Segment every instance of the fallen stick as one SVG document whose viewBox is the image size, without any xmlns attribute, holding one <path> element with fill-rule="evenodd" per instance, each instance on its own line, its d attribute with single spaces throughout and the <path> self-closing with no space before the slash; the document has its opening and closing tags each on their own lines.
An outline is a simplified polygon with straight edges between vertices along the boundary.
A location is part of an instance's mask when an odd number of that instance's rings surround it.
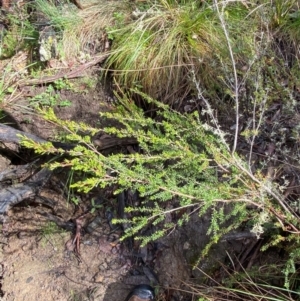
<svg viewBox="0 0 300 301">
<path fill-rule="evenodd" d="M 25 136 L 30 139 L 38 143 L 40 143 L 47 142 L 47 141 L 35 135 L 18 130 L 12 127 L 8 126 L 4 124 L 0 124 L 0 141 L 8 143 L 14 143 L 20 146 L 21 140 L 22 140 L 20 136 L 20 135 Z"/>
<path fill-rule="evenodd" d="M 16 144 L 20 147 L 22 139 L 21 136 L 24 136 L 38 143 L 42 143 L 51 142 L 54 147 L 63 149 L 67 151 L 73 149 L 78 144 L 64 143 L 62 142 L 48 141 L 37 136 L 32 134 L 21 131 L 9 126 L 0 123 L 0 142 L 8 143 L 12 143 Z M 117 146 L 128 145 L 132 144 L 136 144 L 137 142 L 135 138 L 126 138 L 108 137 L 106 135 L 104 139 L 98 138 L 92 141 L 99 151 L 105 150 Z"/>
<path fill-rule="evenodd" d="M 62 78 L 70 79 L 80 77 L 84 75 L 83 72 L 87 69 L 99 63 L 101 63 L 105 61 L 105 59 L 110 55 L 106 54 L 103 54 L 103 55 L 96 57 L 93 58 L 93 60 L 76 67 L 73 69 L 61 72 L 59 72 L 56 74 L 51 76 L 47 76 L 40 78 L 35 79 L 23 80 L 20 81 L 16 84 L 20 87 L 50 83 Z"/>
<path fill-rule="evenodd" d="M 21 202 L 26 199 L 36 196 L 39 192 L 42 187 L 43 187 L 50 177 L 53 172 L 48 169 L 44 168 L 27 181 L 23 183 L 14 185 L 0 190 L 0 222 L 5 222 L 5 218 L 8 210 L 13 206 Z"/>
<path fill-rule="evenodd" d="M 16 204 L 17 204 L 26 199 L 36 196 L 50 177 L 52 171 L 45 168 L 41 170 L 32 177 L 30 173 L 32 173 L 31 166 L 27 164 L 19 170 L 15 169 L 7 170 L 0 173 L 0 178 L 4 181 L 22 177 L 23 176 L 28 179 L 23 183 L 14 185 L 0 190 L 0 222 L 5 223 L 5 218 L 9 209 Z M 50 142 L 32 134 L 24 132 L 3 124 L 0 124 L 0 142 L 7 143 L 13 143 L 20 147 L 22 140 L 22 135 L 38 143 Z M 137 143 L 135 138 L 124 138 L 110 137 L 106 136 L 102 138 L 95 139 L 94 144 L 99 150 L 104 150 L 116 146 L 132 144 Z M 66 154 L 78 144 L 72 144 L 50 141 L 53 145 L 54 147 L 66 150 Z"/>
</svg>

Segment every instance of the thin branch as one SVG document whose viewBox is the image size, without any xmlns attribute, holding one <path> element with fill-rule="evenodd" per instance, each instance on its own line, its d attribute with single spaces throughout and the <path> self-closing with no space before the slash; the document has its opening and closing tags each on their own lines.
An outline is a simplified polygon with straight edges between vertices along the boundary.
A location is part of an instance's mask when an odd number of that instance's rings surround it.
<svg viewBox="0 0 300 301">
<path fill-rule="evenodd" d="M 227 2 L 223 3 L 222 12 L 222 14 L 219 9 L 217 0 L 214 0 L 215 6 L 218 13 L 218 17 L 219 17 L 226 39 L 227 44 L 230 55 L 233 70 L 234 82 L 234 97 L 235 101 L 236 119 L 236 124 L 234 142 L 232 150 L 232 153 L 234 153 L 236 149 L 239 130 L 239 86 L 237 74 L 236 65 L 235 59 L 233 54 L 232 47 L 230 43 L 230 39 L 229 35 L 223 15 L 224 15 L 223 11 L 226 3 Z"/>
<path fill-rule="evenodd" d="M 106 53 L 103 54 L 99 56 L 96 56 L 90 60 L 90 61 L 80 65 L 57 73 L 57 74 L 40 78 L 24 80 L 19 81 L 18 84 L 19 87 L 44 84 L 53 82 L 62 78 L 70 79 L 84 76 L 85 74 L 84 72 L 93 66 L 104 62 L 109 55 Z"/>
</svg>

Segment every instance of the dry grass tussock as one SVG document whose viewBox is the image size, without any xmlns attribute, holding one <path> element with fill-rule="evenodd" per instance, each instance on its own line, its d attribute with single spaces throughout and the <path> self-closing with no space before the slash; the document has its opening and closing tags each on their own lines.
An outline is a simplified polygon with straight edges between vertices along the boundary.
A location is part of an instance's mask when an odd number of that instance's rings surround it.
<svg viewBox="0 0 300 301">
<path fill-rule="evenodd" d="M 111 54 L 105 66 L 106 71 L 112 71 L 118 84 L 125 89 L 135 87 L 140 88 L 152 97 L 166 103 L 180 105 L 182 100 L 194 96 L 195 88 L 191 78 L 191 70 L 203 81 L 203 85 L 208 89 L 224 89 L 224 79 L 225 73 L 231 70 L 231 64 L 226 46 L 226 38 L 213 3 L 187 1 L 182 2 L 160 0 L 140 2 L 119 1 L 99 2 L 77 12 L 78 21 L 71 26 L 66 27 L 63 32 L 62 51 L 65 57 L 71 57 L 92 47 L 99 51 L 105 50 L 103 46 L 105 39 L 109 39 L 111 46 Z M 256 25 L 251 27 L 245 17 L 249 11 L 242 5 L 237 4 L 235 8 L 229 5 L 227 11 L 232 40 L 237 49 L 236 53 L 237 61 L 241 67 L 250 60 L 254 52 L 253 39 L 250 35 L 255 31 Z M 236 41 L 243 32 L 245 36 L 243 40 Z"/>
</svg>

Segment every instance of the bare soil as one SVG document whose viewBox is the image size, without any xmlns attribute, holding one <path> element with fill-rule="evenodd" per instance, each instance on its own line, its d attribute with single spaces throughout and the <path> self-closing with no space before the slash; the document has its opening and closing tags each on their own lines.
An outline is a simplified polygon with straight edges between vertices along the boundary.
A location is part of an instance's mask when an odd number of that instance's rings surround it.
<svg viewBox="0 0 300 301">
<path fill-rule="evenodd" d="M 128 272 L 129 264 L 120 258 L 119 254 L 112 252 L 110 243 L 106 240 L 100 241 L 98 233 L 104 235 L 105 227 L 101 228 L 102 224 L 90 235 L 85 235 L 81 241 L 80 256 L 68 249 L 73 237 L 72 233 L 56 228 L 39 213 L 43 209 L 28 207 L 26 208 L 17 208 L 21 211 L 14 210 L 14 219 L 21 222 L 14 222 L 10 227 L 16 234 L 10 233 L 2 238 L 3 245 L 1 257 L 3 278 L 2 283 L 3 300 L 122 300 L 130 287 L 122 284 L 122 277 Z M 108 298 L 106 292 L 113 282 L 119 287 L 111 291 Z"/>
</svg>

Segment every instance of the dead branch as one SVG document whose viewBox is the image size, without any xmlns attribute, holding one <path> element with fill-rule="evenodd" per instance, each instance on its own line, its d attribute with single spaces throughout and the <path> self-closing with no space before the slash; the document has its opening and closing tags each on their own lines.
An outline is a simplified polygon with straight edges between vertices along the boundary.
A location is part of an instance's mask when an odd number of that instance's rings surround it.
<svg viewBox="0 0 300 301">
<path fill-rule="evenodd" d="M 37 136 L 29 133 L 24 132 L 3 124 L 0 124 L 0 142 L 8 143 L 12 143 L 17 144 L 19 147 L 22 139 L 21 136 L 24 136 L 38 143 L 42 143 L 51 142 L 54 147 L 63 149 L 67 151 L 73 149 L 78 144 L 65 143 L 52 141 L 48 141 Z M 98 138 L 93 140 L 94 146 L 96 146 L 99 151 L 101 151 L 117 146 L 121 146 L 125 145 L 136 144 L 137 142 L 135 138 L 129 138 L 107 137 L 106 135 L 104 139 Z"/>
<path fill-rule="evenodd" d="M 26 199 L 36 196 L 47 181 L 52 173 L 53 172 L 45 168 L 44 168 L 31 178 L 27 181 L 21 184 L 17 184 L 7 188 L 0 190 L 0 221 L 3 222 L 5 221 L 5 216 L 7 212 L 12 206 L 17 204 Z"/>
<path fill-rule="evenodd" d="M 0 173 L 0 181 L 12 180 L 19 178 L 28 179 L 23 183 L 14 185 L 10 187 L 0 190 L 0 222 L 4 222 L 7 211 L 16 204 L 26 199 L 36 196 L 49 178 L 52 172 L 47 169 L 43 169 L 33 176 L 31 176 L 34 172 L 32 168 L 35 162 L 34 162 L 17 169 L 15 168 L 9 169 Z M 7 143 L 12 143 L 21 146 L 22 136 L 24 136 L 38 143 L 46 143 L 48 141 L 29 133 L 24 132 L 3 124 L 0 124 L 0 142 Z M 130 138 L 123 138 L 111 137 L 105 134 L 105 136 L 95 139 L 93 144 L 100 150 L 104 150 L 116 146 L 132 144 L 136 143 L 136 139 Z M 72 144 L 49 141 L 57 148 L 61 148 L 65 150 L 67 155 L 69 150 L 73 149 L 77 144 Z"/>
<path fill-rule="evenodd" d="M 23 136 L 25 136 L 30 139 L 38 143 L 40 143 L 47 142 L 47 141 L 39 137 L 32 134 L 23 132 L 12 127 L 8 126 L 4 124 L 0 124 L 0 141 L 6 143 L 13 143 L 18 145 L 19 146 L 21 142 L 21 138 L 20 135 Z"/>
<path fill-rule="evenodd" d="M 95 57 L 90 61 L 74 68 L 61 71 L 56 74 L 51 76 L 47 76 L 40 78 L 35 79 L 23 80 L 20 81 L 16 84 L 20 87 L 35 85 L 39 85 L 53 82 L 59 79 L 63 78 L 70 79 L 84 76 L 84 71 L 93 66 L 100 63 L 104 62 L 105 60 L 109 55 L 107 54 L 103 54 L 103 55 Z"/>
</svg>

